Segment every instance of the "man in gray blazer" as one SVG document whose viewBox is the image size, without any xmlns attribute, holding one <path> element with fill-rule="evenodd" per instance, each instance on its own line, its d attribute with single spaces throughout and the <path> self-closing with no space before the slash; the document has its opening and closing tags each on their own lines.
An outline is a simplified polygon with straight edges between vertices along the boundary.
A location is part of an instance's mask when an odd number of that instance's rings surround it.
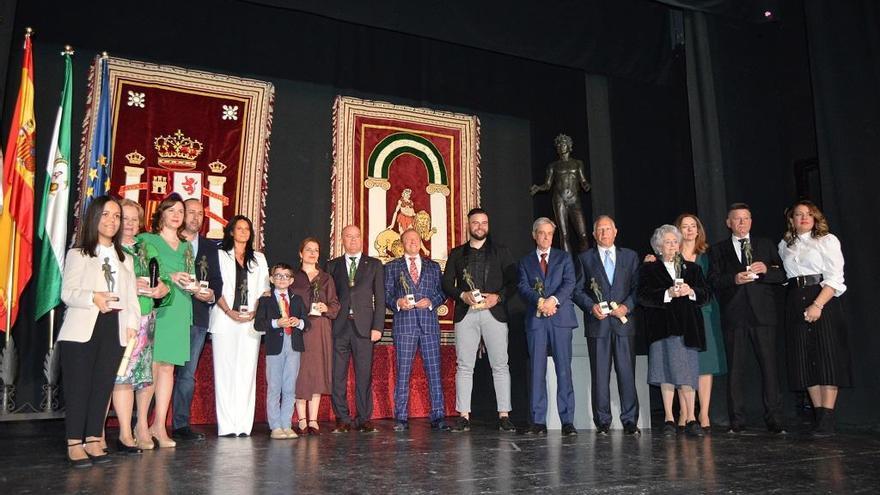
<svg viewBox="0 0 880 495">
<path fill-rule="evenodd" d="M 639 264 L 638 255 L 632 250 L 614 246 L 617 230 L 614 220 L 609 216 L 604 215 L 598 217 L 594 223 L 594 237 L 598 245 L 579 255 L 576 264 L 578 274 L 573 296 L 574 302 L 583 310 L 591 371 L 591 396 L 594 422 L 599 434 L 607 434 L 612 420 L 610 405 L 610 372 L 613 363 L 616 375 L 621 404 L 620 418 L 626 434 L 638 434 L 638 404 L 634 375 L 635 363 L 634 344 L 635 326 L 631 313 L 635 306 Z"/>
<path fill-rule="evenodd" d="M 333 433 L 349 432 L 352 428 L 366 433 L 378 431 L 370 421 L 373 407 L 371 381 L 373 346 L 382 336 L 385 314 L 384 268 L 380 260 L 366 255 L 362 251 L 363 243 L 361 230 L 356 225 L 348 225 L 342 231 L 343 255 L 329 261 L 326 270 L 333 278 L 340 305 L 339 315 L 333 322 L 333 377 L 332 402 L 337 421 Z M 352 357 L 354 362 L 357 415 L 353 424 L 348 406 L 347 393 L 347 382 L 349 362 Z"/>
</svg>

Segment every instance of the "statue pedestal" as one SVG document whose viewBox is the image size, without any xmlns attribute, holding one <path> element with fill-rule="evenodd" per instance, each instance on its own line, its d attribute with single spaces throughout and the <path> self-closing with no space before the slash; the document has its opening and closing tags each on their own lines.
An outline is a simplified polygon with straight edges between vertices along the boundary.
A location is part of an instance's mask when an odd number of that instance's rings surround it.
<svg viewBox="0 0 880 495">
<path fill-rule="evenodd" d="M 586 338 L 584 337 L 583 314 L 579 308 L 575 308 L 580 327 L 573 330 L 572 341 L 572 370 L 575 399 L 575 414 L 574 424 L 577 429 L 594 430 L 591 396 L 591 381 L 590 366 Z M 638 427 L 643 430 L 650 429 L 650 398 L 647 380 L 648 363 L 647 356 L 636 356 L 635 382 L 639 403 L 639 414 Z M 556 375 L 552 357 L 548 357 L 547 370 L 547 389 L 548 393 L 547 422 L 548 430 L 561 429 L 556 401 Z M 619 419 L 620 403 L 616 380 L 616 375 L 612 367 L 610 383 L 612 422 L 611 429 L 623 429 Z"/>
</svg>

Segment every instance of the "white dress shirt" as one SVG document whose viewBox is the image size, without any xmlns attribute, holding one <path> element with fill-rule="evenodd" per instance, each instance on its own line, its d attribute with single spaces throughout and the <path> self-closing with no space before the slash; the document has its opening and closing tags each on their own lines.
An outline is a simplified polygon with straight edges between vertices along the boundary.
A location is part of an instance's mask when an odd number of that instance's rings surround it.
<svg viewBox="0 0 880 495">
<path fill-rule="evenodd" d="M 839 239 L 831 233 L 818 238 L 813 238 L 810 232 L 799 235 L 796 241 L 789 247 L 783 239 L 778 246 L 779 252 L 787 277 L 792 278 L 799 276 L 820 274 L 824 277 L 820 285 L 833 288 L 837 297 L 843 294 L 847 288 L 844 282 L 844 262 Z"/>
<path fill-rule="evenodd" d="M 664 266 L 672 279 L 675 280 L 676 278 L 674 263 L 673 261 L 663 261 Z M 667 289 L 664 293 L 664 303 L 671 302 L 673 298 Z M 696 296 L 693 292 L 687 297 L 693 301 L 696 301 Z"/>
<path fill-rule="evenodd" d="M 610 257 L 612 262 L 616 268 L 616 248 L 613 244 L 612 246 L 607 248 L 603 247 L 597 246 L 599 257 L 600 255 L 600 260 L 604 268 L 606 252 L 610 253 Z"/>
</svg>

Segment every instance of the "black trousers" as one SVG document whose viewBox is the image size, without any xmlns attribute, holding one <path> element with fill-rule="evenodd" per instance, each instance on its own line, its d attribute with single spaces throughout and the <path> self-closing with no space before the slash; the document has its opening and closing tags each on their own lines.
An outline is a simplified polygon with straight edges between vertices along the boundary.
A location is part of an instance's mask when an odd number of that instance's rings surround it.
<svg viewBox="0 0 880 495">
<path fill-rule="evenodd" d="M 355 381 L 355 401 L 357 409 L 357 425 L 370 420 L 373 411 L 372 392 L 372 380 L 373 342 L 368 338 L 363 338 L 357 334 L 353 320 L 348 319 L 343 330 L 340 334 L 333 337 L 333 367 L 332 402 L 335 415 L 342 422 L 351 423 L 351 417 L 348 405 L 347 394 L 347 385 L 349 362 L 353 358 Z M 339 318 L 346 318 L 343 314 Z"/>
<path fill-rule="evenodd" d="M 107 407 L 115 382 L 116 372 L 125 349 L 119 344 L 118 323 L 118 313 L 112 312 L 99 314 L 90 340 L 84 343 L 65 341 L 59 343 L 60 360 L 63 377 L 65 407 L 67 439 L 82 439 L 101 436 Z"/>
<path fill-rule="evenodd" d="M 764 413 L 764 420 L 767 425 L 782 425 L 782 398 L 780 392 L 776 354 L 776 326 L 756 326 L 748 324 L 741 324 L 730 328 L 724 328 L 724 336 L 728 365 L 728 409 L 731 425 L 746 425 L 747 421 L 745 412 L 744 387 L 747 350 L 750 341 L 754 350 L 760 369 L 762 377 Z"/>
</svg>

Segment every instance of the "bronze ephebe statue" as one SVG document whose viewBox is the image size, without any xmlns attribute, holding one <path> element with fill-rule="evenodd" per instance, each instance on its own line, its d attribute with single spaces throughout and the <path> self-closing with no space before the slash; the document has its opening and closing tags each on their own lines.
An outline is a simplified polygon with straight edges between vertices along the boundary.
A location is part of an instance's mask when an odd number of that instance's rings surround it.
<svg viewBox="0 0 880 495">
<path fill-rule="evenodd" d="M 591 187 L 585 176 L 583 162 L 569 157 L 573 147 L 572 139 L 564 134 L 559 134 L 554 141 L 559 159 L 548 165 L 545 183 L 540 185 L 532 185 L 529 192 L 533 196 L 539 192 L 551 190 L 552 203 L 562 248 L 569 253 L 575 253 L 588 249 L 589 243 L 587 225 L 581 204 L 580 191 L 589 192 Z M 571 226 L 574 230 L 572 239 Z"/>
</svg>

